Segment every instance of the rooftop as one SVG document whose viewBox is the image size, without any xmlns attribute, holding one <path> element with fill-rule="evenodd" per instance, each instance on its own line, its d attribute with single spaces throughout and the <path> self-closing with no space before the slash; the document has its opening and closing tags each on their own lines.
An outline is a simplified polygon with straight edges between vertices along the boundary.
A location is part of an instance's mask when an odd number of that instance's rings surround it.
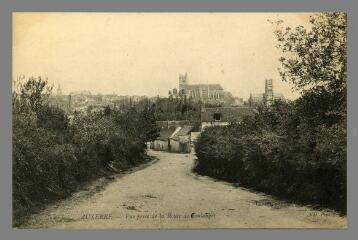
<svg viewBox="0 0 358 240">
<path fill-rule="evenodd" d="M 164 141 L 168 140 L 171 135 L 173 134 L 176 129 L 176 127 L 174 126 L 170 126 L 172 127 L 167 128 L 169 127 L 162 127 L 160 130 L 160 136 L 156 139 L 160 140 L 164 140 Z"/>
<path fill-rule="evenodd" d="M 189 125 L 183 125 L 185 126 L 181 127 L 179 131 L 178 131 L 174 134 L 173 135 L 172 137 L 171 135 L 171 139 L 178 140 L 179 140 L 179 136 L 182 136 L 189 135 L 193 128 L 193 126 Z"/>
<path fill-rule="evenodd" d="M 238 122 L 242 120 L 245 116 L 252 116 L 255 112 L 256 110 L 250 107 L 216 107 L 214 108 L 203 108 L 202 110 L 201 117 L 201 121 L 204 122 Z M 218 114 L 220 115 L 219 120 L 214 118 L 214 114 Z"/>
</svg>

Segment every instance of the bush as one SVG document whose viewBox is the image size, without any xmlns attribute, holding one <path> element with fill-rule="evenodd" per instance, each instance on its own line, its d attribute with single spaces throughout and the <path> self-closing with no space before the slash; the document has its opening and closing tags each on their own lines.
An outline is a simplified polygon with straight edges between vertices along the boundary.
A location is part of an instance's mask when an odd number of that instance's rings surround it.
<svg viewBox="0 0 358 240">
<path fill-rule="evenodd" d="M 157 137 L 158 132 L 150 105 L 140 111 L 132 108 L 122 111 L 105 108 L 103 112 L 92 114 L 75 114 L 71 124 L 66 114 L 62 110 L 47 103 L 46 99 L 49 95 L 46 91 L 47 81 L 32 78 L 21 87 L 21 94 L 13 93 L 13 224 L 17 225 L 21 223 L 25 216 L 44 204 L 67 196 L 85 182 L 110 173 L 111 165 L 121 169 L 126 169 L 145 161 L 145 143 Z"/>
<path fill-rule="evenodd" d="M 291 82 L 293 88 L 301 93 L 301 97 L 291 103 L 277 102 L 269 108 L 261 106 L 255 116 L 245 119 L 241 124 L 222 128 L 206 129 L 199 139 L 195 147 L 198 154 L 196 171 L 215 177 L 219 177 L 296 201 L 313 203 L 333 208 L 346 213 L 346 152 L 347 80 L 347 55 L 346 51 L 347 29 L 346 13 L 337 12 L 327 12 L 313 15 L 310 19 L 311 26 L 307 29 L 301 25 L 294 28 L 282 26 L 282 20 L 276 22 L 274 33 L 279 41 L 277 46 L 281 51 L 279 72 L 283 81 Z"/>
<path fill-rule="evenodd" d="M 241 184 L 245 186 L 286 198 L 299 202 L 317 204 L 321 206 L 332 208 L 342 212 L 346 212 L 346 127 L 344 118 L 336 119 L 332 125 L 322 124 L 312 124 L 307 128 L 307 116 L 302 113 L 296 103 L 283 103 L 277 102 L 270 108 L 261 108 L 253 117 L 245 119 L 242 123 L 228 126 L 207 128 L 200 136 L 195 146 L 197 157 L 195 170 L 199 173 Z"/>
</svg>

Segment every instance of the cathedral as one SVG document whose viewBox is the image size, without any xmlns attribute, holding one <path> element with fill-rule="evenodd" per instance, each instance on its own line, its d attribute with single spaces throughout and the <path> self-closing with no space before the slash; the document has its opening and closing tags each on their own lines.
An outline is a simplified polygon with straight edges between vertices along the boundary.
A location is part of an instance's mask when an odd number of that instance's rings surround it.
<svg viewBox="0 0 358 240">
<path fill-rule="evenodd" d="M 189 84 L 188 81 L 188 77 L 187 73 L 183 74 L 179 74 L 179 94 L 182 94 L 191 99 L 195 101 L 198 101 L 214 103 L 227 103 L 227 102 L 232 100 L 232 96 L 230 92 L 224 91 L 224 90 L 220 84 Z"/>
</svg>

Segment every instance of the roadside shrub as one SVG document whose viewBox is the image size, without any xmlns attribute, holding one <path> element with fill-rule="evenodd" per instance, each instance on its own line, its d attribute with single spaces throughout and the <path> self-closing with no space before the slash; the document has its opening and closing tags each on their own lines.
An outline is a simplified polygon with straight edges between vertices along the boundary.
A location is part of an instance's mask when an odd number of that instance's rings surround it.
<svg viewBox="0 0 358 240">
<path fill-rule="evenodd" d="M 247 118 L 242 123 L 223 127 L 214 127 L 205 129 L 199 138 L 195 146 L 197 158 L 194 170 L 199 173 L 239 184 L 298 202 L 314 204 L 335 209 L 342 212 L 346 212 L 346 126 L 345 119 L 339 116 L 331 121 L 331 125 L 325 121 L 308 126 L 307 118 L 311 116 L 301 112 L 298 103 L 290 103 L 276 102 L 271 108 L 261 108 L 253 117 Z"/>
<path fill-rule="evenodd" d="M 133 108 L 122 110 L 113 110 L 108 107 L 101 112 L 90 114 L 83 114 L 75 113 L 71 123 L 64 111 L 54 106 L 49 105 L 47 101 L 49 94 L 46 87 L 48 83 L 41 79 L 32 78 L 22 86 L 19 93 L 13 92 L 13 222 L 15 226 L 21 223 L 25 216 L 44 204 L 67 196 L 82 184 L 105 174 L 110 174 L 114 168 L 125 169 L 135 166 L 145 160 L 145 143 L 157 137 L 158 131 L 155 124 L 155 120 L 149 106 L 142 110 Z"/>
</svg>

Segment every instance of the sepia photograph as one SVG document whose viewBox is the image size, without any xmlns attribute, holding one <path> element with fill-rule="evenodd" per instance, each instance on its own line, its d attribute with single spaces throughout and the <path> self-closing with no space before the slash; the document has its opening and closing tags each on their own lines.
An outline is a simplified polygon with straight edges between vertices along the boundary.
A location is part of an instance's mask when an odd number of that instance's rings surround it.
<svg viewBox="0 0 358 240">
<path fill-rule="evenodd" d="M 347 229 L 347 14 L 342 12 L 116 12 L 12 12 L 12 227 L 16 229 Z"/>
</svg>

